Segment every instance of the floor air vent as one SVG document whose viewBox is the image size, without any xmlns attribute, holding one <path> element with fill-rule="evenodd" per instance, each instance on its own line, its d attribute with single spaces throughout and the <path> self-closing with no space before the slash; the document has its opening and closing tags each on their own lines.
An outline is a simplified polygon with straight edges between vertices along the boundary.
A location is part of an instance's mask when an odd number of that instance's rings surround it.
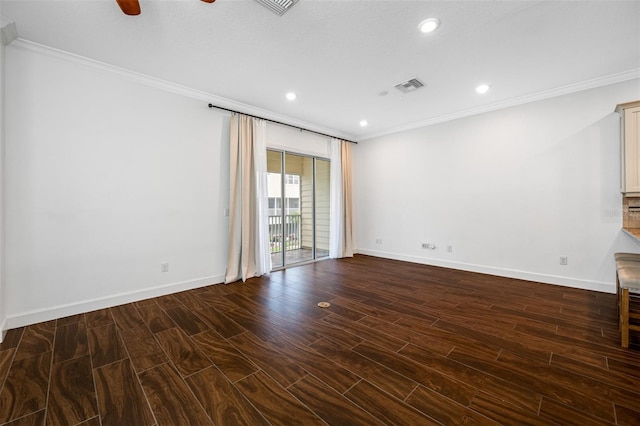
<svg viewBox="0 0 640 426">
<path fill-rule="evenodd" d="M 394 86 L 403 93 L 407 93 L 412 92 L 424 86 L 424 83 L 417 79 L 418 78 L 414 78 L 407 81 L 400 83 Z"/>
<path fill-rule="evenodd" d="M 255 0 L 266 7 L 275 13 L 281 16 L 291 8 L 299 0 Z"/>
</svg>

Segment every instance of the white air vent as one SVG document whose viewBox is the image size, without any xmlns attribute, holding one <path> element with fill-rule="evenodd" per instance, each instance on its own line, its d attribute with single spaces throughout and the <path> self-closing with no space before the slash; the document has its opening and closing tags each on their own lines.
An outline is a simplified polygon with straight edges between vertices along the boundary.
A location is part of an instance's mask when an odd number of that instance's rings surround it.
<svg viewBox="0 0 640 426">
<path fill-rule="evenodd" d="M 260 3 L 275 13 L 281 16 L 291 8 L 299 0 L 255 0 Z"/>
<path fill-rule="evenodd" d="M 407 93 L 412 92 L 424 86 L 424 84 L 416 78 L 414 78 L 407 81 L 400 83 L 394 86 L 397 88 L 397 89 L 404 93 Z"/>
</svg>

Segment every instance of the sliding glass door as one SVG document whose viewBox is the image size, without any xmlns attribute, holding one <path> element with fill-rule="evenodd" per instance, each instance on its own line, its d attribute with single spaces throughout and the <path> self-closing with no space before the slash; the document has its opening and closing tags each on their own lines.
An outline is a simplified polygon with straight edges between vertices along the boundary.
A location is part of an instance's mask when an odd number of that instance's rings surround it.
<svg viewBox="0 0 640 426">
<path fill-rule="evenodd" d="M 329 232 L 329 190 L 330 186 L 329 175 L 329 160 L 285 152 L 269 150 L 267 154 L 268 174 L 269 240 L 273 269 L 279 269 L 293 264 L 309 262 L 319 258 L 328 256 Z"/>
</svg>

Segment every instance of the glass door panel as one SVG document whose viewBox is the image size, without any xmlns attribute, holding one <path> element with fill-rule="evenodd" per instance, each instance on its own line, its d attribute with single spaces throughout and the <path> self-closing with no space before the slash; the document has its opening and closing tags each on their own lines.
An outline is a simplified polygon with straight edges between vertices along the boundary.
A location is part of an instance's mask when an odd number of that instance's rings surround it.
<svg viewBox="0 0 640 426">
<path fill-rule="evenodd" d="M 315 190 L 316 207 L 315 212 L 316 223 L 315 230 L 315 259 L 329 256 L 330 194 L 330 161 L 321 159 L 316 159 Z"/>
<path fill-rule="evenodd" d="M 285 215 L 284 219 L 286 247 L 285 254 L 285 265 L 314 260 L 313 248 L 314 230 L 314 206 L 313 194 L 314 166 L 313 158 L 289 153 L 285 153 L 285 183 L 284 187 Z"/>
<path fill-rule="evenodd" d="M 282 189 L 283 183 L 282 175 L 283 163 L 282 153 L 268 150 L 267 153 L 268 205 L 269 241 L 272 265 L 272 268 L 279 268 L 284 266 L 283 219 Z"/>
</svg>

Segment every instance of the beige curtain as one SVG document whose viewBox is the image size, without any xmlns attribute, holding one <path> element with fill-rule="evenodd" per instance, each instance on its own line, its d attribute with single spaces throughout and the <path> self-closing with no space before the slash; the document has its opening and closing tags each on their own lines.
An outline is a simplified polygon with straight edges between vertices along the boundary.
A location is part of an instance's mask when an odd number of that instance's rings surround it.
<svg viewBox="0 0 640 426">
<path fill-rule="evenodd" d="M 267 201 L 266 125 L 265 121 L 239 114 L 232 113 L 230 125 L 230 189 L 228 262 L 225 279 L 225 283 L 243 280 L 256 276 L 268 274 L 271 268 L 271 262 L 268 248 Z"/>
<path fill-rule="evenodd" d="M 352 194 L 351 183 L 352 179 L 351 162 L 351 143 L 335 139 L 331 139 L 331 171 L 330 236 L 329 257 L 334 258 L 353 257 L 352 232 Z"/>
<path fill-rule="evenodd" d="M 351 150 L 352 144 L 348 142 L 342 141 L 341 146 L 341 155 L 343 204 L 344 236 L 342 239 L 343 249 L 343 257 L 353 257 L 352 228 L 352 180 L 351 157 Z"/>
</svg>

